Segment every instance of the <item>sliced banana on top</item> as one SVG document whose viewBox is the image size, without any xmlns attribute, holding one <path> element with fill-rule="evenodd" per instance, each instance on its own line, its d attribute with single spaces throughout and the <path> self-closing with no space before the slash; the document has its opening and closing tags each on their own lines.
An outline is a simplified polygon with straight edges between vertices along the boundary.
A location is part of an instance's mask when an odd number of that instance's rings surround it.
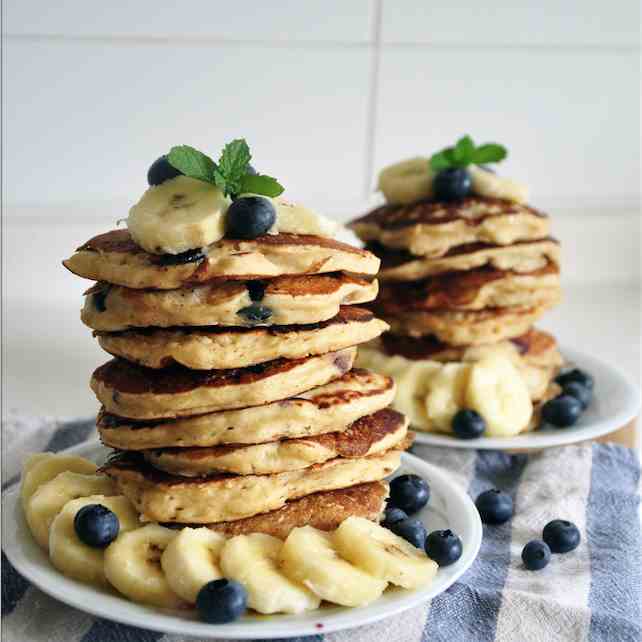
<svg viewBox="0 0 642 642">
<path fill-rule="evenodd" d="M 74 521 L 77 512 L 86 505 L 100 504 L 115 513 L 119 521 L 119 536 L 140 526 L 137 512 L 129 500 L 123 496 L 117 496 L 107 497 L 103 495 L 94 495 L 73 500 L 66 503 L 61 511 L 52 522 L 49 533 L 49 553 L 52 564 L 65 575 L 78 580 L 96 585 L 108 586 L 104 570 L 104 549 L 89 546 L 80 540 L 75 530 Z"/>
<path fill-rule="evenodd" d="M 378 188 L 385 197 L 387 202 L 391 204 L 410 204 L 426 198 L 430 198 L 433 194 L 432 185 L 433 175 L 428 157 L 417 157 L 396 163 L 385 168 L 379 173 Z"/>
<path fill-rule="evenodd" d="M 219 188 L 207 182 L 184 176 L 178 176 L 159 185 L 148 188 L 136 205 L 130 209 L 127 225 L 134 241 L 148 252 L 156 254 L 178 254 L 192 249 L 205 247 L 223 238 L 225 231 L 225 214 L 231 202 Z"/>
<path fill-rule="evenodd" d="M 202 587 L 209 582 L 223 577 L 219 563 L 220 553 L 226 540 L 224 536 L 205 527 L 197 528 L 191 528 L 185 527 L 169 543 L 162 554 L 160 562 L 170 588 L 179 596 L 189 603 L 194 604 L 197 596 Z"/>
<path fill-rule="evenodd" d="M 410 589 L 427 585 L 434 577 L 438 569 L 437 564 L 427 556 L 424 552 L 380 525 L 361 517 L 351 516 L 343 522 L 334 533 L 334 540 L 339 554 L 356 566 L 371 575 L 399 586 Z"/>
<path fill-rule="evenodd" d="M 25 517 L 36 542 L 47 551 L 49 544 L 49 529 L 55 517 L 70 500 L 93 495 L 116 496 L 117 491 L 113 483 L 106 475 L 87 475 L 66 471 L 60 473 L 52 479 L 39 486 L 35 493 L 28 499 Z"/>
<path fill-rule="evenodd" d="M 105 555 L 105 574 L 110 584 L 121 593 L 136 602 L 153 605 L 163 608 L 177 609 L 185 606 L 185 602 L 172 590 L 161 567 L 161 555 L 168 545 L 177 536 L 178 532 L 153 523 L 121 535 L 106 548 Z"/>
<path fill-rule="evenodd" d="M 321 600 L 317 595 L 300 583 L 284 574 L 279 565 L 279 557 L 284 543 L 280 540 L 264 533 L 255 533 L 247 535 L 239 535 L 227 541 L 221 552 L 220 564 L 225 577 L 239 582 L 247 589 L 247 605 L 262 614 L 285 613 L 297 613 L 318 608 Z"/>
<path fill-rule="evenodd" d="M 288 577 L 304 585 L 322 599 L 341 605 L 354 607 L 366 605 L 381 596 L 387 585 L 387 581 L 373 577 L 340 557 L 335 547 L 332 535 L 309 526 L 292 529 L 282 548 L 280 555 L 281 568 Z"/>
<path fill-rule="evenodd" d="M 510 436 L 518 434 L 527 427 L 532 416 L 533 408 L 528 388 L 520 373 L 507 357 L 493 356 L 472 364 L 466 395 L 466 406 L 478 412 L 486 422 L 486 435 L 491 436 Z"/>
<path fill-rule="evenodd" d="M 300 204 L 289 202 L 280 197 L 272 199 L 276 211 L 277 217 L 275 225 L 275 232 L 297 234 L 306 234 L 332 238 L 337 232 L 339 228 L 338 224 L 330 219 Z"/>
<path fill-rule="evenodd" d="M 526 185 L 505 177 L 500 176 L 492 172 L 486 171 L 476 166 L 472 165 L 467 168 L 471 176 L 472 188 L 472 193 L 482 196 L 507 200 L 518 203 L 526 203 L 528 199 L 528 189 Z"/>
<path fill-rule="evenodd" d="M 61 455 L 47 452 L 29 455 L 23 466 L 21 485 L 21 500 L 24 512 L 26 512 L 29 499 L 41 485 L 51 480 L 61 473 L 66 471 L 84 474 L 93 474 L 97 469 L 97 465 L 89 460 L 77 456 Z"/>
</svg>

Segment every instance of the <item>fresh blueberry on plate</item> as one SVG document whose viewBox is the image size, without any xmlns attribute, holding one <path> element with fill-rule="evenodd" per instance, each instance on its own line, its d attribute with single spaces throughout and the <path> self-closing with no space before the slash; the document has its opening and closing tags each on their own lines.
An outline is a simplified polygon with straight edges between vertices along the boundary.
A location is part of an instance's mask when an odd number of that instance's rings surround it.
<svg viewBox="0 0 642 642">
<path fill-rule="evenodd" d="M 575 424 L 580 417 L 583 411 L 582 403 L 575 397 L 568 394 L 563 394 L 555 398 L 546 402 L 542 408 L 542 417 L 545 422 L 559 428 L 569 427 Z"/>
<path fill-rule="evenodd" d="M 560 519 L 555 519 L 546 524 L 543 530 L 543 539 L 550 548 L 553 553 L 566 553 L 572 551 L 579 545 L 581 538 L 579 530 L 572 522 Z"/>
<path fill-rule="evenodd" d="M 406 474 L 395 478 L 390 483 L 390 498 L 391 504 L 405 511 L 409 516 L 421 510 L 428 503 L 430 496 L 430 489 L 428 483 L 423 479 L 417 475 L 411 474 Z"/>
<path fill-rule="evenodd" d="M 391 525 L 389 529 L 395 534 L 404 539 L 418 548 L 423 548 L 425 544 L 427 533 L 426 528 L 420 520 L 411 518 L 407 518 Z"/>
<path fill-rule="evenodd" d="M 147 181 L 150 186 L 157 186 L 168 180 L 183 174 L 179 170 L 172 166 L 169 162 L 166 155 L 163 155 L 153 162 L 148 171 L 147 176 Z"/>
<path fill-rule="evenodd" d="M 505 523 L 513 516 L 513 502 L 511 497 L 507 494 L 497 489 L 491 489 L 481 493 L 477 498 L 475 503 L 483 523 L 496 525 Z"/>
<path fill-rule="evenodd" d="M 273 225 L 276 219 L 276 209 L 269 199 L 259 196 L 248 196 L 235 199 L 227 210 L 227 228 L 226 235 L 231 238 L 246 239 L 254 239 L 266 233 Z"/>
<path fill-rule="evenodd" d="M 472 439 L 480 437 L 484 432 L 486 428 L 486 423 L 482 416 L 474 410 L 466 409 L 462 409 L 455 414 L 452 421 L 452 426 L 455 436 L 461 439 Z"/>
<path fill-rule="evenodd" d="M 563 388 L 563 392 L 565 395 L 569 395 L 577 399 L 580 403 L 584 411 L 589 405 L 592 398 L 592 390 L 579 382 L 569 382 Z"/>
<path fill-rule="evenodd" d="M 246 319 L 249 323 L 256 324 L 263 323 L 268 320 L 269 320 L 272 315 L 272 310 L 265 306 L 255 302 L 250 305 L 243 308 L 238 311 L 238 314 Z"/>
<path fill-rule="evenodd" d="M 594 379 L 590 374 L 580 369 L 576 368 L 558 375 L 554 381 L 564 388 L 566 385 L 572 382 L 578 382 L 592 391 L 594 387 Z"/>
<path fill-rule="evenodd" d="M 431 532 L 427 537 L 425 543 L 425 550 L 427 555 L 441 567 L 450 565 L 457 561 L 462 555 L 462 543 L 460 538 L 450 530 L 439 530 Z"/>
<path fill-rule="evenodd" d="M 433 180 L 433 191 L 435 200 L 440 201 L 452 201 L 462 199 L 469 195 L 472 183 L 469 172 L 464 168 L 448 168 L 437 173 Z"/>
<path fill-rule="evenodd" d="M 408 518 L 407 513 L 401 509 L 392 505 L 386 507 L 384 514 L 384 517 L 381 523 L 383 527 L 390 529 L 392 525 Z"/>
<path fill-rule="evenodd" d="M 214 624 L 220 624 L 232 622 L 242 616 L 247 608 L 247 593 L 245 588 L 239 583 L 233 580 L 220 579 L 209 582 L 202 587 L 196 598 L 196 606 L 202 620 Z"/>
<path fill-rule="evenodd" d="M 547 544 L 540 540 L 532 540 L 525 545 L 521 554 L 522 560 L 527 570 L 540 570 L 547 566 L 551 557 L 551 550 Z"/>
<path fill-rule="evenodd" d="M 116 514 L 101 504 L 90 504 L 81 508 L 76 514 L 74 520 L 74 529 L 79 539 L 85 544 L 94 548 L 105 548 L 113 541 L 117 538 L 120 527 L 119 520 Z"/>
</svg>

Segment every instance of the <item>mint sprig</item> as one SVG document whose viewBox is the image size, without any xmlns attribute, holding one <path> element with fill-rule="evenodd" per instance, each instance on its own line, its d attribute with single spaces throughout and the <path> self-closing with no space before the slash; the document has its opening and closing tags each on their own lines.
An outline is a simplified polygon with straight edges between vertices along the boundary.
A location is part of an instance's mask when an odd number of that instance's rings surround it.
<svg viewBox="0 0 642 642">
<path fill-rule="evenodd" d="M 272 197 L 279 195 L 285 190 L 276 179 L 267 175 L 253 174 L 249 173 L 249 165 L 252 157 L 249 147 L 244 139 L 237 139 L 225 145 L 217 163 L 204 153 L 188 145 L 174 146 L 167 155 L 168 162 L 175 168 L 185 175 L 218 186 L 226 196 L 236 196 L 241 193 L 252 193 Z"/>
<path fill-rule="evenodd" d="M 456 142 L 455 146 L 447 147 L 432 155 L 430 159 L 430 166 L 433 171 L 437 172 L 445 169 L 454 168 L 462 168 L 474 164 L 483 164 L 499 162 L 507 157 L 507 151 L 505 147 L 496 143 L 487 143 L 476 147 L 470 135 L 465 135 Z"/>
</svg>

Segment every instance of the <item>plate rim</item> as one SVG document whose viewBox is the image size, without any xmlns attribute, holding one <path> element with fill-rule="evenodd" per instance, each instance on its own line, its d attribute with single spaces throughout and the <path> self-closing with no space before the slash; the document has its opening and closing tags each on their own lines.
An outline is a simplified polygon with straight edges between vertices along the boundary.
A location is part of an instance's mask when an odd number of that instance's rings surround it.
<svg viewBox="0 0 642 642">
<path fill-rule="evenodd" d="M 424 603 L 445 591 L 467 571 L 476 559 L 481 546 L 483 529 L 479 515 L 467 491 L 451 479 L 448 472 L 405 451 L 401 461 L 424 475 L 445 487 L 458 498 L 458 504 L 464 505 L 471 531 L 471 542 L 458 562 L 459 567 L 447 580 L 437 593 L 432 594 L 430 590 L 405 592 L 394 603 L 379 605 L 375 602 L 360 608 L 338 607 L 339 613 L 321 614 L 316 621 L 297 622 L 289 619 L 280 624 L 278 615 L 271 621 L 265 615 L 250 623 L 238 622 L 222 625 L 212 625 L 193 619 L 185 619 L 170 612 L 164 613 L 155 608 L 134 603 L 122 596 L 99 593 L 89 585 L 66 577 L 51 566 L 46 567 L 27 558 L 16 540 L 21 528 L 28 528 L 21 515 L 22 524 L 16 522 L 14 516 L 17 510 L 22 516 L 20 505 L 19 480 L 2 493 L 2 527 L 3 551 L 19 573 L 45 593 L 67 605 L 94 616 L 128 625 L 160 632 L 204 637 L 210 639 L 237 639 L 286 638 L 335 632 L 375 623 Z M 59 452 L 65 454 L 86 455 L 103 444 L 96 437 Z M 139 613 L 121 612 L 116 608 L 121 601 L 144 610 Z M 70 592 L 61 589 L 60 582 L 74 589 Z M 87 600 L 86 591 L 91 592 L 93 599 Z M 52 574 L 56 575 L 56 586 L 52 584 Z M 101 607 L 104 598 L 108 603 Z"/>
<path fill-rule="evenodd" d="M 640 390 L 632 382 L 630 377 L 619 367 L 608 363 L 603 359 L 567 346 L 561 346 L 560 350 L 563 356 L 572 363 L 581 363 L 582 359 L 597 363 L 610 379 L 619 380 L 622 388 L 627 390 L 627 402 L 622 409 L 600 424 L 604 427 L 599 429 L 583 426 L 570 430 L 562 429 L 555 431 L 532 431 L 506 438 L 496 437 L 484 437 L 472 440 L 460 440 L 446 434 L 415 430 L 415 443 L 422 446 L 444 447 L 459 449 L 490 450 L 539 450 L 573 444 L 603 436 L 616 431 L 638 416 L 642 403 Z"/>
</svg>

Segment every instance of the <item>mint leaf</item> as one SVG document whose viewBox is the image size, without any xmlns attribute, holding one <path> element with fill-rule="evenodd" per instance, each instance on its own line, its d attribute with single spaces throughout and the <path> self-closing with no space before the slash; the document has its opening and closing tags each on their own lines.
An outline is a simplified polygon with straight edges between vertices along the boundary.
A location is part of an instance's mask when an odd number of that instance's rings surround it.
<svg viewBox="0 0 642 642">
<path fill-rule="evenodd" d="M 480 146 L 474 150 L 472 161 L 476 164 L 499 162 L 507 157 L 507 151 L 505 147 L 495 143 L 488 143 Z"/>
<path fill-rule="evenodd" d="M 447 169 L 451 166 L 451 161 L 447 158 L 446 154 L 442 151 L 443 152 L 438 152 L 432 155 L 429 162 L 431 168 L 434 172 L 438 172 L 442 170 Z"/>
<path fill-rule="evenodd" d="M 210 183 L 214 183 L 214 171 L 216 167 L 213 160 L 198 150 L 188 145 L 172 147 L 167 156 L 168 161 L 172 166 L 187 176 Z"/>
<path fill-rule="evenodd" d="M 459 139 L 456 144 L 453 153 L 455 162 L 460 166 L 465 166 L 471 163 L 475 150 L 475 146 L 470 136 L 466 135 Z"/>
<path fill-rule="evenodd" d="M 242 177 L 241 181 L 239 193 L 252 193 L 267 196 L 272 198 L 278 196 L 283 193 L 284 189 L 275 178 L 264 175 L 256 175 L 246 174 Z"/>
<path fill-rule="evenodd" d="M 240 191 L 242 178 L 246 173 L 248 165 L 251 159 L 251 154 L 245 139 L 236 139 L 225 146 L 218 162 L 218 169 L 224 180 L 224 185 L 219 185 L 224 191 L 226 195 L 238 194 Z"/>
</svg>

